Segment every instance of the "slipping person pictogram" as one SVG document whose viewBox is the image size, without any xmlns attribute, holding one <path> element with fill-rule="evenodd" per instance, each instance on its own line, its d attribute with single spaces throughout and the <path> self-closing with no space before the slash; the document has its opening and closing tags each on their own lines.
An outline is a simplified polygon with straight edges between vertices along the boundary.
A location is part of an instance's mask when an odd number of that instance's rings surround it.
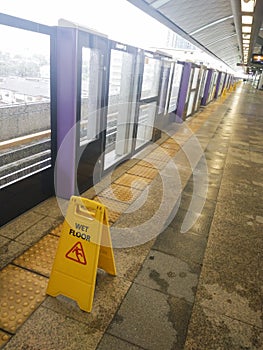
<svg viewBox="0 0 263 350">
<path fill-rule="evenodd" d="M 68 252 L 65 257 L 71 260 L 75 261 L 81 264 L 85 265 L 87 264 L 86 259 L 83 248 L 81 242 L 77 242 Z"/>
</svg>

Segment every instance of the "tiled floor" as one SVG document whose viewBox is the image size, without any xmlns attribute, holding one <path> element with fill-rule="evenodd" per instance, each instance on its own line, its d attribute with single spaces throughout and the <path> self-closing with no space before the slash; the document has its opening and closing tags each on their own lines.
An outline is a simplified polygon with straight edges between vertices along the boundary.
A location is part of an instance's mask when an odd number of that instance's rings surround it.
<svg viewBox="0 0 263 350">
<path fill-rule="evenodd" d="M 246 350 L 263 349 L 263 321 L 262 317 L 263 299 L 263 255 L 263 208 L 262 204 L 263 192 L 263 93 L 245 84 L 208 106 L 184 124 L 174 125 L 168 133 L 159 143 L 160 147 L 143 151 L 140 156 L 123 164 L 94 188 L 83 194 L 88 198 L 104 201 L 108 208 L 118 277 L 111 277 L 102 271 L 98 272 L 92 312 L 88 313 L 80 310 L 75 302 L 63 296 L 55 298 L 45 295 L 46 288 L 57 246 L 63 217 L 54 198 L 49 199 L 0 229 L 1 277 L 0 344 L 3 349 L 28 350 L 92 349 L 105 350 L 125 349 Z"/>
</svg>

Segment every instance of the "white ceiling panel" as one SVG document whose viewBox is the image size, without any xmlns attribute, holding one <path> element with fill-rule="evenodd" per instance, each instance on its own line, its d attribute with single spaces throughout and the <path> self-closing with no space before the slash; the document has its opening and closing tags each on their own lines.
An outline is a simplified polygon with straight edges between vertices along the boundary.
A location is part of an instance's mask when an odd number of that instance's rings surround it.
<svg viewBox="0 0 263 350">
<path fill-rule="evenodd" d="M 158 9 L 162 14 L 175 23 L 183 29 L 188 33 L 190 33 L 201 28 L 206 25 L 222 18 L 232 15 L 231 6 L 229 0 L 209 0 L 209 6 L 207 1 L 201 0 L 192 0 L 188 1 L 176 0 L 172 0 Z"/>
<path fill-rule="evenodd" d="M 220 59 L 225 63 L 235 70 L 242 59 L 242 49 L 241 44 L 242 40 L 241 25 L 241 11 L 240 0 L 145 0 L 127 0 L 143 10 L 194 44 Z M 250 54 L 253 50 L 263 17 L 263 0 L 257 0 L 255 7 L 254 19 L 252 27 L 252 43 L 250 49 Z"/>
</svg>

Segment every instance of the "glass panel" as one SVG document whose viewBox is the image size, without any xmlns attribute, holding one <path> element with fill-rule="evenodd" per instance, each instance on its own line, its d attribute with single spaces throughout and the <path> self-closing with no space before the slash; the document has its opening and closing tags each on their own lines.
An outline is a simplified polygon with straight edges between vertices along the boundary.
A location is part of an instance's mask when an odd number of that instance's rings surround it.
<svg viewBox="0 0 263 350">
<path fill-rule="evenodd" d="M 156 101 L 151 103 L 145 104 L 140 106 L 139 113 L 138 125 L 136 143 L 136 149 L 140 147 L 151 140 L 152 139 L 153 129 L 157 105 Z"/>
<path fill-rule="evenodd" d="M 0 57 L 0 128 L 1 132 L 0 137 L 0 188 L 4 187 L 21 179 L 41 171 L 51 166 L 50 118 L 50 39 L 48 35 L 37 33 L 15 28 L 8 27 L 0 25 L 1 38 L 5 39 L 1 40 Z"/>
<path fill-rule="evenodd" d="M 189 116 L 193 111 L 193 105 L 196 92 L 197 91 L 192 91 L 190 94 L 188 105 L 187 109 L 187 113 L 186 116 Z"/>
<path fill-rule="evenodd" d="M 160 78 L 161 65 L 161 61 L 157 59 L 146 57 L 145 56 L 144 62 L 144 66 L 143 79 L 142 86 L 141 99 L 149 98 L 154 97 L 158 95 L 159 84 Z"/>
<path fill-rule="evenodd" d="M 222 94 L 224 79 L 225 81 L 225 73 L 223 73 L 222 72 L 221 77 L 219 88 L 218 95 L 220 96 Z"/>
<path fill-rule="evenodd" d="M 194 75 L 192 83 L 192 89 L 195 89 L 197 86 L 199 71 L 200 69 L 199 68 L 195 68 L 194 71 Z"/>
<path fill-rule="evenodd" d="M 194 71 L 194 70 L 195 69 L 191 68 L 190 76 L 188 82 L 188 87 L 187 91 L 186 104 L 188 101 L 190 96 L 191 86 L 192 79 Z"/>
<path fill-rule="evenodd" d="M 195 107 L 194 111 L 197 111 L 201 96 L 201 92 L 203 88 L 204 84 L 204 71 L 205 70 L 201 69 L 200 78 L 200 82 L 198 87 L 198 91 L 196 100 Z"/>
<path fill-rule="evenodd" d="M 203 83 L 200 95 L 201 98 L 203 98 L 206 84 L 208 74 L 208 70 L 206 68 L 203 80 Z"/>
<path fill-rule="evenodd" d="M 197 92 L 197 90 L 196 92 L 197 87 L 199 72 L 200 69 L 198 68 L 192 68 L 191 73 L 191 75 L 190 80 L 193 75 L 192 82 L 191 88 L 190 85 L 188 90 L 189 98 L 187 107 L 187 111 L 186 116 L 188 116 L 194 112 L 193 107 L 195 96 Z M 195 91 L 192 91 L 193 90 Z"/>
<path fill-rule="evenodd" d="M 181 78 L 183 67 L 184 66 L 180 64 L 176 64 L 174 72 L 173 80 L 172 85 L 171 95 L 169 104 L 168 113 L 170 113 L 176 110 L 178 97 L 180 86 Z"/>
<path fill-rule="evenodd" d="M 171 68 L 171 63 L 169 62 L 165 62 L 162 73 L 161 82 L 160 95 L 159 99 L 158 114 L 164 113 L 166 104 L 167 98 L 168 85 L 170 76 Z"/>
<path fill-rule="evenodd" d="M 134 114 L 135 110 L 132 105 L 133 91 L 133 76 L 134 62 L 132 54 L 116 50 L 111 50 L 110 76 L 108 110 L 107 118 L 106 141 L 106 145 L 104 167 L 106 169 L 120 159 L 131 152 L 132 142 L 132 136 L 134 120 Z"/>
<path fill-rule="evenodd" d="M 99 104 L 100 100 L 99 95 L 100 97 L 100 81 L 99 77 L 100 71 L 99 72 L 100 66 L 100 55 L 98 50 L 84 47 L 82 49 L 82 64 L 81 87 L 81 105 L 80 128 L 80 145 L 88 144 L 89 142 L 93 141 L 98 138 L 99 124 L 99 118 L 100 108 Z"/>
<path fill-rule="evenodd" d="M 212 84 L 210 89 L 209 100 L 210 101 L 214 98 L 215 94 L 216 84 L 218 76 L 218 72 L 214 72 L 213 74 L 212 81 L 211 80 Z"/>
</svg>

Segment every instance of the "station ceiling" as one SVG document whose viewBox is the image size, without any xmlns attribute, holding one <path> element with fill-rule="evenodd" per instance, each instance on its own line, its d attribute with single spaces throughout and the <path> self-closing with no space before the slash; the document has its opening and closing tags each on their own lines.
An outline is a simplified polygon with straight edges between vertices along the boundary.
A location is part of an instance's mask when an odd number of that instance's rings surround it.
<svg viewBox="0 0 263 350">
<path fill-rule="evenodd" d="M 234 70 L 237 70 L 237 64 L 249 63 L 252 53 L 260 53 L 263 46 L 263 0 L 126 0 L 150 15 L 186 39 L 206 52 L 218 58 Z M 251 6 L 254 12 L 247 12 L 250 7 L 246 7 L 244 12 L 244 6 Z M 249 27 L 249 33 L 244 32 L 244 26 Z M 252 24 L 244 24 L 245 19 L 252 22 Z M 250 17 L 242 18 L 242 16 L 252 16 L 253 18 Z"/>
</svg>

